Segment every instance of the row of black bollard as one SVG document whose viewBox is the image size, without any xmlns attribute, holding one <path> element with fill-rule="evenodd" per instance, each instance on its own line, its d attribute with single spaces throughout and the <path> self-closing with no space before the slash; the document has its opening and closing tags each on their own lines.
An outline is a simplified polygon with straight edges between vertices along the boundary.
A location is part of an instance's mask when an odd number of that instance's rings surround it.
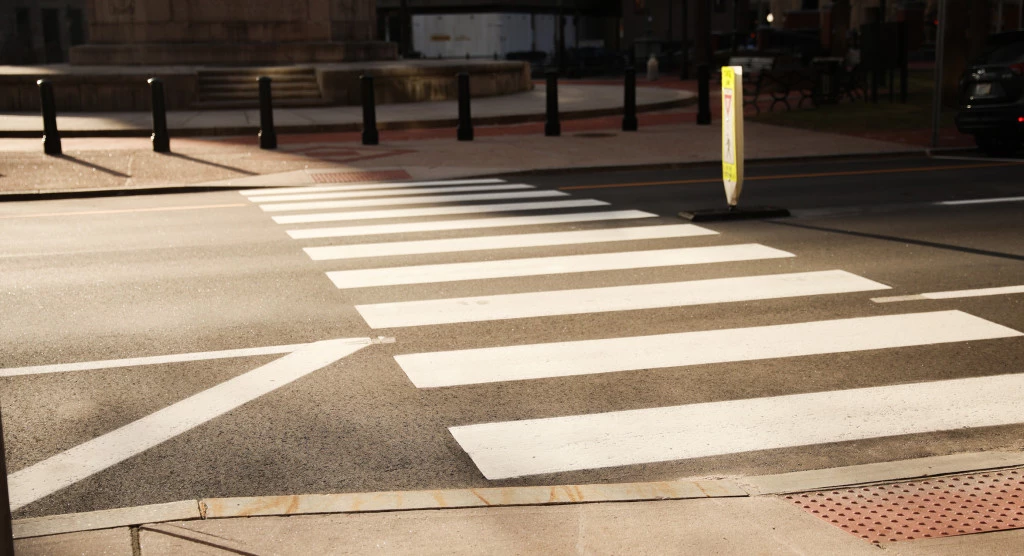
<svg viewBox="0 0 1024 556">
<path fill-rule="evenodd" d="M 37 80 L 40 93 L 41 111 L 43 122 L 43 145 L 45 154 L 57 156 L 62 155 L 61 137 L 57 126 L 55 102 L 52 84 L 46 80 Z M 163 153 L 170 153 L 170 141 L 166 115 L 166 100 L 163 82 L 158 78 L 151 78 L 146 81 L 150 85 L 153 129 L 151 140 L 154 152 Z M 259 77 L 260 118 L 259 145 L 261 149 L 276 149 L 277 143 L 273 120 L 271 90 L 271 81 L 269 77 Z"/>
<path fill-rule="evenodd" d="M 62 145 L 56 119 L 56 110 L 52 84 L 46 80 L 38 80 L 37 85 L 40 91 L 41 110 L 43 121 L 43 138 L 44 154 L 58 156 L 62 155 Z M 170 152 L 169 139 L 166 117 L 166 104 L 162 80 L 155 78 L 151 78 L 146 81 L 151 86 L 152 104 L 153 132 L 151 139 L 154 152 L 165 153 Z"/>
<path fill-rule="evenodd" d="M 171 152 L 166 115 L 166 99 L 162 81 L 158 78 L 150 78 L 147 82 L 151 87 L 153 131 L 151 138 L 154 152 L 165 153 Z M 49 155 L 62 155 L 60 135 L 57 126 L 55 105 L 52 84 L 45 80 L 38 80 L 37 84 L 40 90 L 44 133 L 43 138 L 44 152 Z M 271 78 L 262 75 L 258 80 L 260 114 L 259 147 L 263 149 L 277 149 L 277 140 L 273 117 Z M 360 77 L 363 114 L 362 145 L 377 145 L 379 141 L 376 119 L 374 82 L 372 76 L 364 75 Z M 466 72 L 457 74 L 458 92 L 458 114 L 457 137 L 458 141 L 472 141 L 474 137 L 470 105 L 470 78 Z M 561 132 L 558 105 L 558 77 L 556 72 L 547 72 L 546 77 L 546 113 L 545 136 L 559 136 Z M 622 131 L 635 131 L 639 128 L 636 113 L 636 85 L 635 68 L 629 67 L 626 71 L 624 83 L 624 105 L 622 125 Z M 698 68 L 699 80 L 699 101 L 698 124 L 710 124 L 710 110 L 708 90 L 709 73 L 706 65 Z"/>
</svg>

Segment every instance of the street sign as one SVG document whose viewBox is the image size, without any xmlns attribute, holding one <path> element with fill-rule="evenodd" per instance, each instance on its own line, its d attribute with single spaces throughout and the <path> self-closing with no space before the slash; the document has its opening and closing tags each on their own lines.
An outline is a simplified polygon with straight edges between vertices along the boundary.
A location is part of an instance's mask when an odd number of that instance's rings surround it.
<svg viewBox="0 0 1024 556">
<path fill-rule="evenodd" d="M 744 141 L 743 132 L 743 103 L 742 66 L 725 66 L 721 68 L 722 96 L 722 119 L 723 179 L 728 205 L 733 208 L 737 205 L 742 188 L 743 176 Z"/>
</svg>

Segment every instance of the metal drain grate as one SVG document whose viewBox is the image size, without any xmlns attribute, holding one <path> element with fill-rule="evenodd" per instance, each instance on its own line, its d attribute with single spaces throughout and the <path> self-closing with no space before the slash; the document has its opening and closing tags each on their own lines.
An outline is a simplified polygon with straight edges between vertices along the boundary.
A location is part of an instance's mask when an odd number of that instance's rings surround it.
<svg viewBox="0 0 1024 556">
<path fill-rule="evenodd" d="M 334 172 L 309 173 L 312 179 L 315 183 L 349 183 L 372 182 L 404 180 L 410 179 L 411 176 L 404 170 L 387 170 L 385 171 Z"/>
<path fill-rule="evenodd" d="M 1012 469 L 995 472 L 943 477 L 905 483 L 788 495 L 785 499 L 828 522 L 853 534 L 876 543 L 950 536 L 1024 528 L 1024 469 Z"/>
</svg>

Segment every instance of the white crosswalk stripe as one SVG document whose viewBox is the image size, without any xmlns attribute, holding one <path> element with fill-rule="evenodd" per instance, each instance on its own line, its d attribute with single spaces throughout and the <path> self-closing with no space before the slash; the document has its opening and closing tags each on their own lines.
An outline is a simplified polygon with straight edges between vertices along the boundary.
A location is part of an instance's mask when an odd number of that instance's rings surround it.
<svg viewBox="0 0 1024 556">
<path fill-rule="evenodd" d="M 402 328 L 676 308 L 887 290 L 890 286 L 837 268 L 771 274 L 747 270 L 744 275 L 662 283 L 635 283 L 624 274 L 613 275 L 620 284 L 565 289 L 563 275 L 746 261 L 747 267 L 797 255 L 759 243 L 686 245 L 691 238 L 718 239 L 716 231 L 689 224 L 635 225 L 625 221 L 658 217 L 639 210 L 566 211 L 609 204 L 594 199 L 530 200 L 565 193 L 486 179 L 286 188 L 242 192 L 265 211 L 318 211 L 272 217 L 279 224 L 458 216 L 439 220 L 286 229 L 293 240 L 336 239 L 332 244 L 302 246 L 311 260 L 326 263 L 325 274 L 339 289 L 373 288 L 377 297 L 389 287 L 460 282 L 444 290 L 470 289 L 470 282 L 533 276 L 559 285 L 534 291 L 433 298 L 403 289 L 404 301 L 358 303 L 354 306 L 371 329 Z M 496 479 L 675 460 L 954 429 L 1024 423 L 1024 375 L 1019 374 L 690 404 L 622 411 L 450 426 L 449 431 L 487 479 Z M 641 380 L 649 369 L 677 369 L 682 381 L 692 366 L 913 348 L 1024 336 L 1021 332 L 961 311 L 941 311 L 799 320 L 781 314 L 776 324 L 631 336 L 615 336 L 539 343 L 493 340 L 469 349 L 399 353 L 393 359 L 416 388 L 453 388 L 620 373 L 622 380 Z M 401 258 L 458 254 L 469 261 L 410 265 Z M 916 298 L 986 295 L 1011 291 L 1006 287 L 910 296 Z M 572 255 L 517 257 L 513 250 L 558 247 Z M 596 228 L 532 232 L 531 227 L 571 225 L 594 222 Z M 614 252 L 572 253 L 572 246 L 604 244 Z M 412 239 L 358 241 L 361 236 L 412 234 Z M 346 261 L 387 258 L 387 263 L 364 269 Z M 553 214 L 511 215 L 509 211 L 556 210 Z M 465 233 L 465 237 L 429 237 L 446 232 Z M 497 233 L 469 235 L 474 230 L 503 229 Z M 416 208 L 386 208 L 406 204 L 432 204 Z M 499 200 L 516 201 L 487 204 L 462 203 Z M 668 243 L 640 245 L 650 239 Z"/>
<path fill-rule="evenodd" d="M 255 202 L 260 202 L 264 195 L 315 193 L 328 192 L 375 190 L 399 189 L 425 187 L 471 185 L 505 183 L 505 180 L 493 178 L 485 178 L 483 179 L 449 180 L 421 181 L 417 182 L 393 182 L 335 185 L 286 187 L 240 190 L 241 194 L 251 198 Z"/>
<path fill-rule="evenodd" d="M 588 199 L 476 205 L 442 206 L 419 208 L 321 213 L 280 216 L 273 217 L 274 221 L 280 224 L 315 223 L 322 222 L 401 218 L 411 217 L 512 212 L 605 206 L 609 203 Z"/>
<path fill-rule="evenodd" d="M 433 204 L 454 202 L 485 201 L 563 197 L 568 196 L 567 193 L 551 190 L 531 190 L 511 192 L 460 194 L 398 197 L 383 199 L 378 198 L 370 199 L 312 201 L 285 203 L 274 203 L 261 205 L 261 209 L 266 212 L 274 212 L 295 211 L 383 206 L 391 206 L 411 204 Z"/>
<path fill-rule="evenodd" d="M 560 214 L 527 216 L 512 216 L 477 219 L 470 219 L 373 225 L 300 229 L 287 231 L 288 235 L 294 239 L 306 239 L 411 233 L 435 232 L 440 231 L 527 226 L 652 218 L 657 214 L 635 210 Z"/>
<path fill-rule="evenodd" d="M 399 355 L 394 358 L 417 387 L 424 388 L 628 371 L 848 352 L 1021 336 L 1020 332 L 959 311 L 942 311 L 798 323 L 745 328 L 540 344 Z"/>
<path fill-rule="evenodd" d="M 803 296 L 881 290 L 889 287 L 846 272 L 829 271 L 731 278 L 681 282 L 471 297 L 364 305 L 357 305 L 356 309 L 372 328 L 404 327 L 519 318 L 634 310 Z"/>
<path fill-rule="evenodd" d="M 507 183 L 503 184 L 456 186 L 452 187 L 406 188 L 365 190 L 318 193 L 267 195 L 252 199 L 262 203 L 268 203 L 338 199 L 346 199 L 416 195 L 450 193 L 459 193 L 493 191 L 510 191 L 535 189 L 535 187 L 527 184 Z"/>
<path fill-rule="evenodd" d="M 729 262 L 790 257 L 794 254 L 757 244 L 684 248 L 631 252 L 622 252 L 462 263 L 337 271 L 328 272 L 327 276 L 340 288 L 374 287 L 405 284 L 412 284 L 573 273 Z"/>
<path fill-rule="evenodd" d="M 487 479 L 495 480 L 538 474 L 629 465 L 928 432 L 1024 423 L 1024 374 L 1007 375 L 738 400 L 554 418 L 493 423 L 453 427 L 449 430 Z"/>
<path fill-rule="evenodd" d="M 714 231 L 691 224 L 669 225 L 543 233 L 522 234 L 502 236 L 489 236 L 435 240 L 425 240 L 304 248 L 309 257 L 316 261 L 406 255 L 412 255 L 549 246 L 590 244 L 651 239 L 660 239 L 718 235 Z"/>
</svg>

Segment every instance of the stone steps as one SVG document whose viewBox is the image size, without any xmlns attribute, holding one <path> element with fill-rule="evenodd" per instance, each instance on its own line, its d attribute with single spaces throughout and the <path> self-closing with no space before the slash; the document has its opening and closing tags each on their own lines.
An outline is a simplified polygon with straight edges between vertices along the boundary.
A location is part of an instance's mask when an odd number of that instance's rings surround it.
<svg viewBox="0 0 1024 556">
<path fill-rule="evenodd" d="M 324 104 L 314 68 L 243 68 L 234 69 L 202 70 L 198 76 L 198 97 L 197 108 L 215 107 L 234 108 L 257 107 L 259 102 L 258 87 L 258 78 L 264 75 L 272 79 L 272 96 L 275 101 L 287 101 L 290 106 L 315 106 Z"/>
<path fill-rule="evenodd" d="M 249 99 L 243 100 L 225 100 L 198 102 L 193 104 L 191 108 L 198 110 L 223 110 L 254 109 L 258 108 L 258 101 L 253 101 Z M 279 98 L 275 95 L 273 101 L 273 105 L 275 109 L 284 108 L 304 108 L 324 106 L 329 106 L 330 102 L 324 99 L 319 99 L 315 100 L 307 98 L 295 99 Z"/>
</svg>

